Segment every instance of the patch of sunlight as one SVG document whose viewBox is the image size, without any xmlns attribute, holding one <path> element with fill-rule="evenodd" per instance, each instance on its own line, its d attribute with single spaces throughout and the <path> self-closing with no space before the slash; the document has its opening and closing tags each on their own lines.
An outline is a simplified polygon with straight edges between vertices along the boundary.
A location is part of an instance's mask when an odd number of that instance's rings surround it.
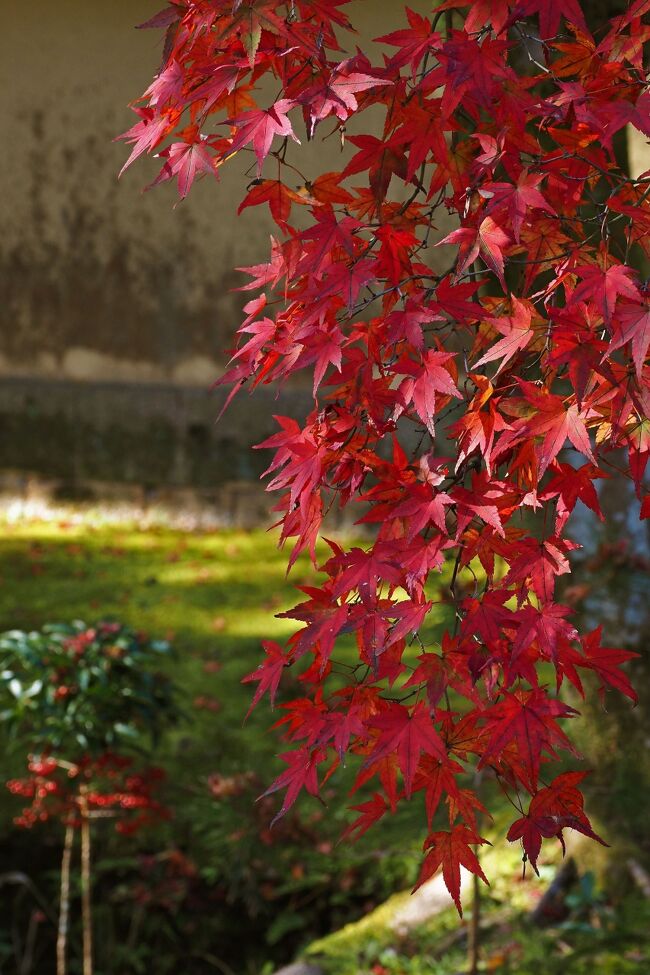
<svg viewBox="0 0 650 975">
<path fill-rule="evenodd" d="M 359 921 L 349 923 L 339 930 L 310 944 L 304 952 L 306 957 L 317 958 L 327 972 L 337 975 L 358 975 L 360 958 L 370 946 L 375 952 L 385 946 L 394 946 L 396 938 L 396 921 L 400 916 L 410 914 L 409 907 L 413 904 L 410 891 L 403 891 L 394 895 Z M 517 844 L 510 844 L 502 837 L 493 836 L 494 845 L 482 848 L 480 858 L 482 866 L 490 880 L 490 887 L 481 886 L 483 910 L 495 910 L 504 903 L 512 910 L 526 912 L 530 911 L 537 893 L 546 887 L 560 860 L 559 854 L 551 849 L 540 863 L 542 879 L 537 878 L 530 869 L 522 880 L 521 850 Z M 446 906 L 446 898 L 442 898 L 439 911 L 423 911 L 422 920 L 413 922 L 418 937 L 439 938 L 458 927 L 458 917 L 454 908 Z M 438 873 L 437 887 L 442 882 Z"/>
<path fill-rule="evenodd" d="M 389 926 L 394 914 L 409 902 L 411 895 L 408 890 L 396 894 L 360 920 L 350 923 L 332 934 L 311 943 L 305 952 L 306 956 L 324 955 L 331 959 L 347 956 L 351 953 L 357 954 L 362 943 L 369 940 L 380 941 L 388 937 L 395 938 Z"/>
<path fill-rule="evenodd" d="M 293 633 L 295 626 L 291 620 L 285 619 L 279 619 L 265 611 L 249 611 L 244 614 L 238 614 L 233 618 L 228 627 L 228 636 L 241 637 L 252 639 L 265 639 L 270 638 L 285 639 Z"/>
<path fill-rule="evenodd" d="M 169 565 L 156 567 L 156 579 L 162 586 L 195 589 L 202 586 L 217 587 L 227 594 L 229 585 L 236 591 L 247 589 L 256 593 L 261 603 L 266 603 L 265 592 L 275 599 L 278 593 L 287 592 L 287 609 L 303 600 L 300 593 L 295 593 L 282 577 L 281 567 L 268 562 L 257 564 L 241 563 L 234 565 L 216 561 L 202 561 L 200 565 L 190 560 Z M 302 577 L 301 581 L 314 585 L 314 579 Z"/>
</svg>

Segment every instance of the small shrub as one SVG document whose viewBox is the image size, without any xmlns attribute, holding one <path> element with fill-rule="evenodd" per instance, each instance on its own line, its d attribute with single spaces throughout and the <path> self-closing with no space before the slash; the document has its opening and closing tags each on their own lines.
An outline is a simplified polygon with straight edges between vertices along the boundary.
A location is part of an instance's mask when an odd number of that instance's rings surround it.
<svg viewBox="0 0 650 975">
<path fill-rule="evenodd" d="M 154 640 L 118 622 L 104 621 L 92 626 L 80 621 L 67 624 L 47 624 L 39 631 L 27 632 L 13 630 L 0 634 L 0 720 L 17 736 L 28 739 L 31 750 L 54 751 L 72 761 L 82 752 L 94 754 L 140 743 L 143 735 L 148 735 L 155 745 L 163 728 L 177 719 L 176 697 L 172 682 L 159 669 L 163 659 L 171 653 L 170 643 Z"/>
</svg>

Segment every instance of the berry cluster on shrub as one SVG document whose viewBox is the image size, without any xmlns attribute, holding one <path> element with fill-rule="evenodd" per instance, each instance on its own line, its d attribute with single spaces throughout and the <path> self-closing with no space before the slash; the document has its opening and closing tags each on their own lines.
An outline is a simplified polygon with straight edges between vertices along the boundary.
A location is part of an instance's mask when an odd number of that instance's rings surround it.
<svg viewBox="0 0 650 975">
<path fill-rule="evenodd" d="M 166 725 L 176 720 L 177 712 L 173 683 L 161 668 L 172 649 L 167 641 L 155 640 L 119 622 L 102 621 L 90 626 L 81 620 L 67 624 L 47 624 L 39 631 L 26 632 L 15 630 L 0 634 L 0 719 L 17 735 L 28 737 L 32 750 L 53 751 L 67 759 L 88 753 L 94 755 L 132 744 L 144 735 L 155 741 Z"/>
<path fill-rule="evenodd" d="M 148 767 L 139 771 L 134 771 L 134 760 L 126 756 L 106 752 L 97 758 L 85 756 L 73 764 L 48 755 L 29 757 L 27 777 L 7 781 L 7 787 L 11 793 L 31 801 L 14 820 L 15 825 L 25 828 L 53 819 L 59 820 L 66 826 L 80 827 L 82 818 L 80 805 L 82 793 L 91 818 L 114 817 L 116 830 L 125 835 L 130 835 L 162 818 L 169 818 L 171 812 L 153 796 L 165 777 L 164 771 L 157 767 Z"/>
</svg>

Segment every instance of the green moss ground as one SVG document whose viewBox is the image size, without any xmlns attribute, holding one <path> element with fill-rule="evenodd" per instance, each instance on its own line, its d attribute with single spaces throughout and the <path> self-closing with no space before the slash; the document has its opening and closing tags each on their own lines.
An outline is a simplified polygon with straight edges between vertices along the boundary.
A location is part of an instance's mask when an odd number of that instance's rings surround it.
<svg viewBox="0 0 650 975">
<path fill-rule="evenodd" d="M 483 866 L 491 880 L 490 889 L 481 886 L 480 972 L 495 972 L 505 975 L 643 975 L 650 971 L 650 903 L 635 891 L 612 903 L 600 889 L 593 873 L 586 871 L 567 898 L 568 915 L 560 921 L 542 929 L 531 922 L 531 910 L 560 865 L 559 849 L 546 860 L 539 878 L 523 878 L 518 851 L 501 842 L 482 855 Z M 460 923 L 454 907 L 446 910 L 400 937 L 391 928 L 391 920 L 408 899 L 408 892 L 397 894 L 366 917 L 310 945 L 304 956 L 317 963 L 326 975 L 460 975 L 467 970 L 467 923 L 471 914 L 471 896 L 466 896 L 466 918 Z M 576 849 L 577 860 L 583 864 L 587 850 Z"/>
</svg>

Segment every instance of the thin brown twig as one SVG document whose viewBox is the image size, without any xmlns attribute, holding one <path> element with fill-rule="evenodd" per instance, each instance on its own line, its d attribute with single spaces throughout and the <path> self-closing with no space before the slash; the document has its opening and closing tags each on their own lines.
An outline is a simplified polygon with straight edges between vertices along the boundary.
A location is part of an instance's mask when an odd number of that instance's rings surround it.
<svg viewBox="0 0 650 975">
<path fill-rule="evenodd" d="M 61 864 L 60 893 L 59 914 L 57 931 L 56 954 L 57 975 L 66 975 L 67 968 L 66 959 L 67 938 L 69 918 L 70 888 L 70 873 L 71 859 L 74 837 L 74 829 L 69 823 L 66 827 Z"/>
<path fill-rule="evenodd" d="M 90 834 L 90 822 L 87 796 L 88 788 L 85 784 L 80 787 L 79 800 L 79 806 L 81 817 L 81 887 L 82 909 L 83 951 L 83 975 L 93 975 L 92 946 L 92 914 L 90 886 L 91 882 L 91 857 Z"/>
</svg>

